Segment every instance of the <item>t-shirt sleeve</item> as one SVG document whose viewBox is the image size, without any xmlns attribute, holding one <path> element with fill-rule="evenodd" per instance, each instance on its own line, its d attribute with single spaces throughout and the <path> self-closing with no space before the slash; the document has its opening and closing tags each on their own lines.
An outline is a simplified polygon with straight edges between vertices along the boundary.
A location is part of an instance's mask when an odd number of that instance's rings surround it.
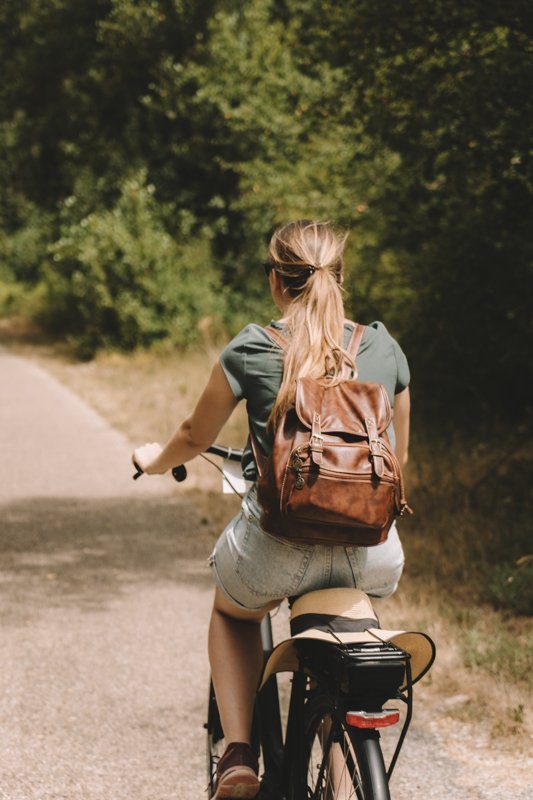
<svg viewBox="0 0 533 800">
<path fill-rule="evenodd" d="M 410 371 L 407 359 L 403 351 L 397 341 L 393 339 L 393 346 L 397 369 L 397 374 L 395 390 L 395 394 L 399 394 L 406 388 L 407 388 L 410 382 Z"/>
<path fill-rule="evenodd" d="M 232 391 L 237 400 L 243 399 L 246 395 L 246 344 L 249 337 L 248 325 L 236 335 L 223 350 L 219 357 L 219 362 L 226 376 Z"/>
</svg>

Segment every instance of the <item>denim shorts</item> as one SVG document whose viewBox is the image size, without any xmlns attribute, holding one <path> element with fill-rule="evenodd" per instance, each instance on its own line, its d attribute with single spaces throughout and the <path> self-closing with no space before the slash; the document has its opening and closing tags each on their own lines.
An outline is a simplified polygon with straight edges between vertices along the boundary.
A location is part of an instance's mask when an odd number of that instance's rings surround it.
<svg viewBox="0 0 533 800">
<path fill-rule="evenodd" d="M 219 538 L 209 559 L 215 582 L 228 600 L 237 606 L 251 610 L 259 609 L 273 601 L 304 594 L 315 589 L 345 587 L 359 588 L 374 597 L 388 597 L 396 590 L 403 568 L 405 555 L 394 523 L 386 541 L 373 547 L 298 544 L 275 537 L 261 529 L 259 519 L 262 510 L 257 501 L 256 488 L 254 484 L 242 501 L 241 510 L 230 522 Z"/>
</svg>

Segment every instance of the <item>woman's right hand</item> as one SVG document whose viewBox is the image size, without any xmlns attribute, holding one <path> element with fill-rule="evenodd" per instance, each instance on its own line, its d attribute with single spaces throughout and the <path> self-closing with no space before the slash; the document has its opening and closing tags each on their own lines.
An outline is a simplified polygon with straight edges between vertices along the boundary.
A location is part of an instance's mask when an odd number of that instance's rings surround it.
<svg viewBox="0 0 533 800">
<path fill-rule="evenodd" d="M 132 456 L 132 462 L 140 468 L 145 474 L 164 474 L 165 470 L 158 469 L 157 464 L 157 460 L 163 449 L 159 443 L 153 442 L 142 445 L 134 450 Z"/>
</svg>

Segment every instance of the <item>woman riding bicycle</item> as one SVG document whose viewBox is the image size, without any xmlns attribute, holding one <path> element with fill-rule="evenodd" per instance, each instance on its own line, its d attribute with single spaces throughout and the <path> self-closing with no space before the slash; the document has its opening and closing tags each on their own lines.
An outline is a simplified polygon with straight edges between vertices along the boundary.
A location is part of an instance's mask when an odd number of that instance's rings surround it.
<svg viewBox="0 0 533 800">
<path fill-rule="evenodd" d="M 181 425 L 163 449 L 155 443 L 136 449 L 134 459 L 146 473 L 162 473 L 195 457 L 211 445 L 241 399 L 246 399 L 249 426 L 259 448 L 265 456 L 271 452 L 276 423 L 294 401 L 295 379 L 305 376 L 317 378 L 339 374 L 353 327 L 345 318 L 341 290 L 343 279 L 343 250 L 346 237 L 340 237 L 328 223 L 300 220 L 277 229 L 270 242 L 267 272 L 273 299 L 282 317 L 271 323 L 288 341 L 284 352 L 260 325 L 250 323 L 224 348 L 193 413 Z M 259 790 L 257 760 L 250 744 L 254 699 L 264 663 L 259 624 L 265 615 L 287 597 L 329 587 L 356 587 L 373 596 L 386 597 L 395 592 L 403 567 L 403 550 L 394 524 L 382 545 L 370 547 L 294 544 L 263 531 L 259 523 L 261 510 L 254 483 L 243 500 L 241 512 L 230 522 L 218 540 L 209 561 L 216 585 L 209 635 L 209 653 L 213 680 L 227 748 L 219 763 L 216 798 L 255 797 Z M 357 357 L 358 378 L 383 384 L 394 407 L 394 428 L 388 433 L 401 466 L 407 461 L 409 426 L 409 369 L 403 352 L 381 322 L 366 326 Z M 243 476 L 255 483 L 259 475 L 249 440 L 243 456 Z"/>
</svg>

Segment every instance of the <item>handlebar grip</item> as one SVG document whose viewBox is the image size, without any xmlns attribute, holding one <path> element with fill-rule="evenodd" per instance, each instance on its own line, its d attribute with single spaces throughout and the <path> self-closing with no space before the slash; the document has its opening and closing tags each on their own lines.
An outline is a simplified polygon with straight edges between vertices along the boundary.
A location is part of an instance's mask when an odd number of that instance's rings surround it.
<svg viewBox="0 0 533 800">
<path fill-rule="evenodd" d="M 183 482 L 187 477 L 187 471 L 185 465 L 181 465 L 177 466 L 172 469 L 172 474 L 174 478 L 177 482 Z"/>
<path fill-rule="evenodd" d="M 187 477 L 187 471 L 185 465 L 180 465 L 172 468 L 172 475 L 177 482 L 183 482 Z M 134 461 L 134 465 L 137 470 L 137 472 L 133 475 L 133 479 L 136 480 L 141 477 L 144 473 L 138 464 Z"/>
</svg>

